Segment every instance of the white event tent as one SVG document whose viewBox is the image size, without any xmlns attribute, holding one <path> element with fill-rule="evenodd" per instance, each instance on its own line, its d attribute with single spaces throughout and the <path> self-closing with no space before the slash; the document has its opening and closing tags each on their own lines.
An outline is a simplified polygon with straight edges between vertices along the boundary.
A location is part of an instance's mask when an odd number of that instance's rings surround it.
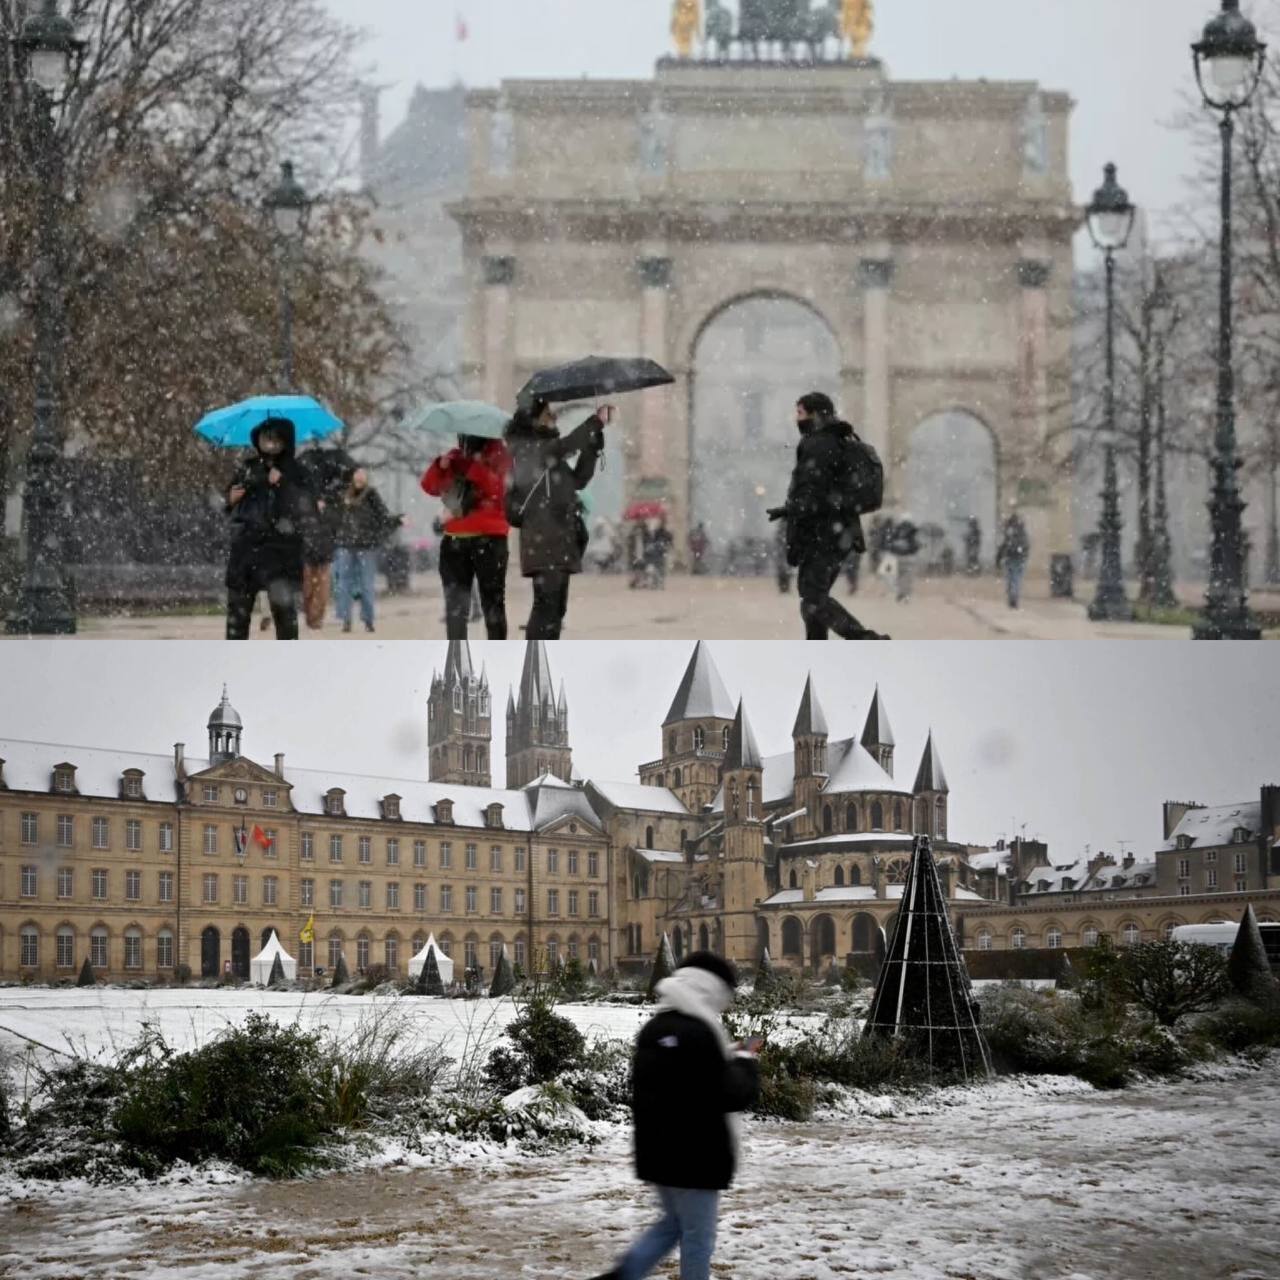
<svg viewBox="0 0 1280 1280">
<path fill-rule="evenodd" d="M 293 981 L 297 975 L 297 961 L 287 953 L 273 930 L 259 954 L 250 960 L 250 979 L 253 983 L 265 986 L 269 983 L 275 959 L 279 957 L 286 980 Z"/>
<path fill-rule="evenodd" d="M 409 978 L 416 981 L 426 963 L 429 952 L 434 949 L 442 983 L 446 988 L 453 982 L 454 966 L 452 959 L 441 951 L 432 934 L 428 938 L 422 949 L 410 959 L 408 967 Z"/>
</svg>

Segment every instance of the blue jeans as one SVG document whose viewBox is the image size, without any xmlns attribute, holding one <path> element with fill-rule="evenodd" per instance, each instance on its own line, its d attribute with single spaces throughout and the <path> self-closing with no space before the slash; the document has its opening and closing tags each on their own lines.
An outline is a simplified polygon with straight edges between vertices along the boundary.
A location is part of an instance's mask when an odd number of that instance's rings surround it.
<svg viewBox="0 0 1280 1280">
<path fill-rule="evenodd" d="M 680 1280 L 709 1280 L 711 1259 L 714 1250 L 717 1224 L 719 1191 L 656 1187 L 663 1213 L 660 1220 L 647 1229 L 616 1266 L 621 1280 L 643 1280 L 678 1244 L 680 1248 Z"/>
<path fill-rule="evenodd" d="M 1021 587 L 1026 565 L 1026 560 L 1007 558 L 1005 562 L 1005 572 L 1008 602 L 1010 608 L 1019 608 Z"/>
<path fill-rule="evenodd" d="M 345 625 L 351 621 L 353 597 L 359 594 L 361 619 L 367 625 L 373 625 L 378 551 L 339 547 L 335 554 L 333 567 L 335 604 L 338 618 Z"/>
</svg>

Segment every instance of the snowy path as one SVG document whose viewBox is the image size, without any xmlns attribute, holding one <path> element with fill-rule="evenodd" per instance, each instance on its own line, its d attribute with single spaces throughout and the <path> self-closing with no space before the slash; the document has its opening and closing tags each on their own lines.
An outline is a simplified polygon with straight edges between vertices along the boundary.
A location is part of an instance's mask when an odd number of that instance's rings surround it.
<svg viewBox="0 0 1280 1280">
<path fill-rule="evenodd" d="M 1067 1081 L 1030 1086 L 1008 1081 L 923 1112 L 885 1119 L 861 1115 L 805 1126 L 749 1125 L 743 1178 L 726 1202 L 715 1275 L 723 1280 L 836 1280 L 854 1276 L 914 1280 L 1275 1280 L 1280 1243 L 1274 1207 L 1280 1191 L 1280 1069 L 1274 1061 L 1264 1074 L 1109 1094 L 1095 1093 Z M 630 1178 L 625 1135 L 592 1152 L 464 1167 L 363 1172 L 284 1184 L 237 1183 L 98 1190 L 70 1189 L 0 1207 L 0 1275 L 36 1280 L 183 1277 L 187 1280 L 337 1280 L 341 1277 L 565 1280 L 596 1275 L 649 1215 L 647 1196 Z"/>
</svg>

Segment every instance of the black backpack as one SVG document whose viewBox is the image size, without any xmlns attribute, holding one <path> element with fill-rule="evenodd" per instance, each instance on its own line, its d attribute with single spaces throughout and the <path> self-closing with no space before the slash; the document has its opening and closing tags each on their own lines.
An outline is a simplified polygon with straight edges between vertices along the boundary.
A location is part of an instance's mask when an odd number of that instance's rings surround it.
<svg viewBox="0 0 1280 1280">
<path fill-rule="evenodd" d="M 845 510 L 859 516 L 872 514 L 882 509 L 884 498 L 884 467 L 876 449 L 856 436 L 846 441 L 843 496 Z"/>
</svg>

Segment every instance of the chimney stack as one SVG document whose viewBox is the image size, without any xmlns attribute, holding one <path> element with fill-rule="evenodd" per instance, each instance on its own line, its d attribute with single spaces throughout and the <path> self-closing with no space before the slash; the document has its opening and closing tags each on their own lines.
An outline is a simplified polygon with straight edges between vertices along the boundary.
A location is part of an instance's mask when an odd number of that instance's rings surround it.
<svg viewBox="0 0 1280 1280">
<path fill-rule="evenodd" d="M 176 778 L 180 781 L 185 780 L 184 744 L 180 742 L 174 744 L 174 765 Z"/>
<path fill-rule="evenodd" d="M 276 776 L 282 780 L 284 779 L 284 753 L 275 753 L 274 760 L 274 771 Z"/>
</svg>

